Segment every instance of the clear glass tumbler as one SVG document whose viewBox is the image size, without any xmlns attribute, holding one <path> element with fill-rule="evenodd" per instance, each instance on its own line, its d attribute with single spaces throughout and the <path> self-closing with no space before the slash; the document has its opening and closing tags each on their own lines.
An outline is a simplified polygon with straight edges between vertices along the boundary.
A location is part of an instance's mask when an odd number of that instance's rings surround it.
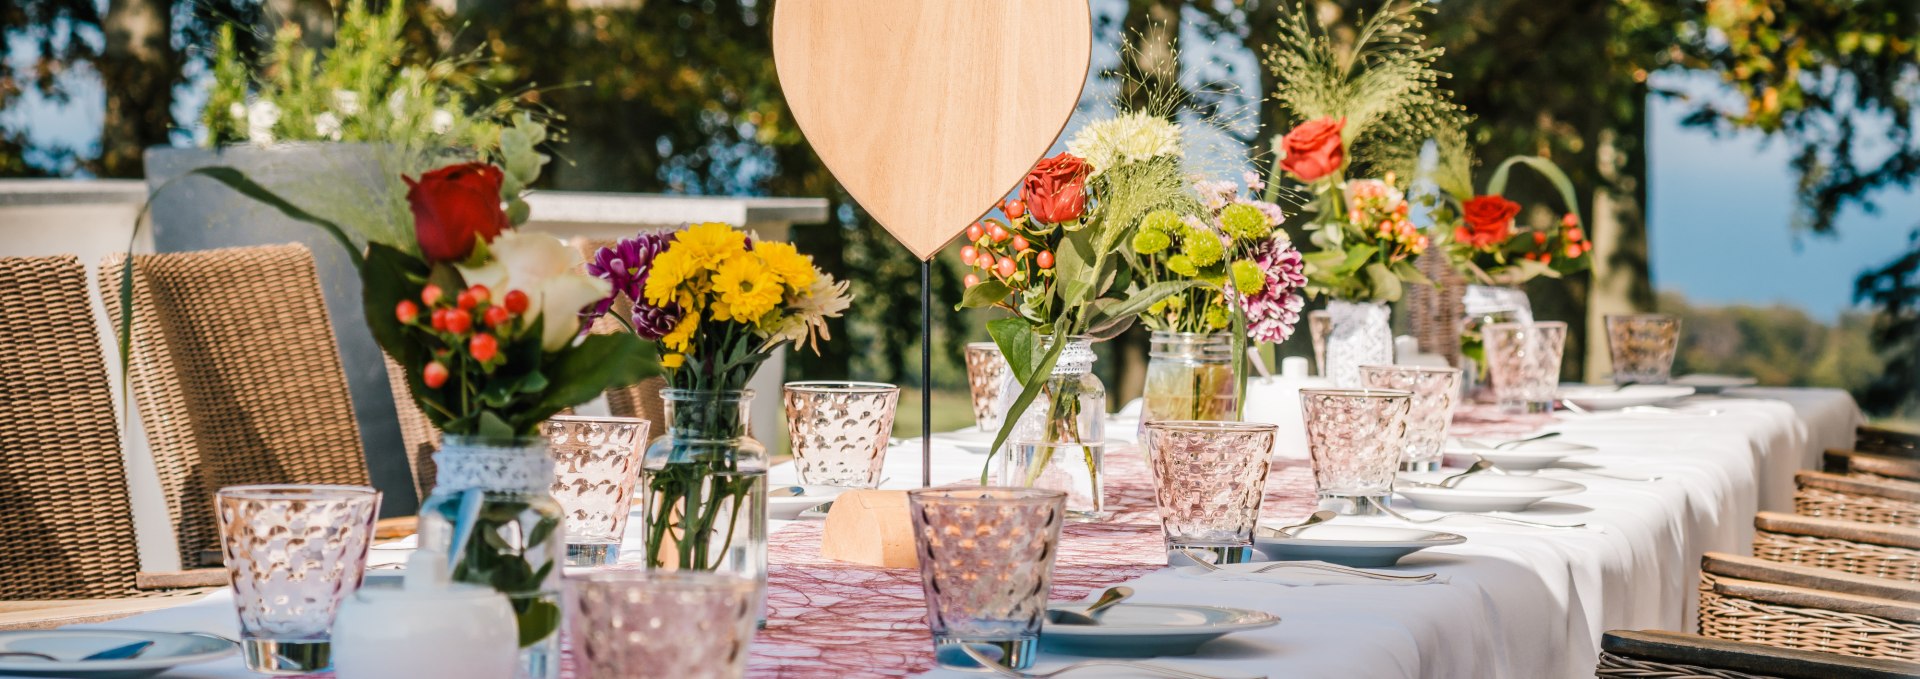
<svg viewBox="0 0 1920 679">
<path fill-rule="evenodd" d="M 1564 322 L 1546 321 L 1531 323 L 1501 323 L 1489 325 L 1483 329 L 1490 379 L 1495 396 L 1503 408 L 1515 413 L 1543 413 L 1552 412 L 1568 328 Z"/>
<path fill-rule="evenodd" d="M 1401 471 L 1434 471 L 1441 467 L 1444 447 L 1456 403 L 1460 400 L 1461 370 L 1449 367 L 1386 365 L 1360 366 L 1361 381 L 1365 388 L 1408 391 L 1413 394 L 1400 466 Z"/>
<path fill-rule="evenodd" d="M 965 358 L 972 406 L 978 429 L 984 432 L 997 432 L 1005 417 L 997 407 L 1002 386 L 1007 379 L 1008 365 L 997 345 L 992 342 L 971 342 L 965 346 Z"/>
<path fill-rule="evenodd" d="M 651 424 L 642 418 L 569 416 L 553 416 L 543 427 L 554 462 L 553 496 L 565 513 L 566 566 L 598 566 L 617 563 Z"/>
<path fill-rule="evenodd" d="M 1406 422 L 1413 396 L 1409 391 L 1372 389 L 1302 389 L 1301 394 L 1303 417 L 1320 508 L 1347 514 L 1367 514 L 1377 512 L 1373 505 L 1384 502 L 1390 493 L 1404 448 Z"/>
<path fill-rule="evenodd" d="M 942 665 L 978 670 L 963 654 L 940 653 L 943 647 L 959 644 L 994 647 L 1002 663 L 1017 670 L 1031 667 L 1037 652 L 1066 505 L 1065 492 L 1032 488 L 977 486 L 955 486 L 908 491 L 910 510 L 935 652 Z"/>
<path fill-rule="evenodd" d="M 379 492 L 367 487 L 316 485 L 254 485 L 222 488 L 215 497 L 226 567 L 232 583 L 246 665 L 251 672 L 273 675 L 300 675 L 328 670 L 331 666 L 331 629 L 339 603 L 359 587 L 364 573 L 380 499 Z"/>
<path fill-rule="evenodd" d="M 783 390 L 785 414 L 791 449 L 800 481 L 804 484 L 874 489 L 879 483 L 898 403 L 899 387 L 885 383 L 816 381 L 787 383 Z"/>
<path fill-rule="evenodd" d="M 1153 477 L 1157 504 L 1172 565 L 1189 563 L 1188 550 L 1213 554 L 1212 563 L 1239 563 L 1251 560 L 1254 527 L 1257 523 L 1277 431 L 1276 424 L 1209 421 L 1162 421 L 1147 423 L 1144 441 Z"/>
<path fill-rule="evenodd" d="M 1678 348 L 1681 321 L 1677 316 L 1662 314 L 1635 314 L 1631 315 L 1607 315 L 1605 319 L 1613 369 L 1614 384 L 1665 384 L 1670 381 L 1672 365 Z"/>
<path fill-rule="evenodd" d="M 744 677 L 756 620 L 755 585 L 750 580 L 725 572 L 599 570 L 568 574 L 565 578 L 571 615 L 567 616 L 577 675 L 583 679 L 671 678 L 676 679 L 735 679 Z"/>
<path fill-rule="evenodd" d="M 1329 311 L 1323 309 L 1309 312 L 1307 316 L 1310 338 L 1314 353 L 1314 365 L 1318 376 L 1328 377 L 1328 368 L 1326 362 L 1326 346 L 1327 338 L 1332 328 L 1333 317 Z"/>
</svg>

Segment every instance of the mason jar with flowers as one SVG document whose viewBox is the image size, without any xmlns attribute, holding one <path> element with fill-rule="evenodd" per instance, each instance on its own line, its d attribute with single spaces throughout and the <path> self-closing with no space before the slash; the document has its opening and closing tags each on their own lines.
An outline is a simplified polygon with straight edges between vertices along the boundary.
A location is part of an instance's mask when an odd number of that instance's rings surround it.
<svg viewBox="0 0 1920 679">
<path fill-rule="evenodd" d="M 702 223 L 675 231 L 644 232 L 597 251 L 589 271 L 610 285 L 611 293 L 590 308 L 589 320 L 609 312 L 621 298 L 631 302 L 631 313 L 619 318 L 633 334 L 659 351 L 669 386 L 660 393 L 665 405 L 665 436 L 656 439 L 645 452 L 641 484 L 646 566 L 659 569 L 733 572 L 759 583 L 763 598 L 766 574 L 766 449 L 748 432 L 748 414 L 754 394 L 745 387 L 758 369 L 776 350 L 788 345 L 817 348 L 817 341 L 828 339 L 827 319 L 840 316 L 851 303 L 846 284 L 820 270 L 788 243 L 756 239 L 724 223 Z"/>
</svg>

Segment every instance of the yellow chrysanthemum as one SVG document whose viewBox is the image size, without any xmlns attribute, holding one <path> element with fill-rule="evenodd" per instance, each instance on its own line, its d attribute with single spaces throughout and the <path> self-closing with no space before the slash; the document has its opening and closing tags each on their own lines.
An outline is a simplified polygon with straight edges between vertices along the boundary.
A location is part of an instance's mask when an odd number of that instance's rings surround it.
<svg viewBox="0 0 1920 679">
<path fill-rule="evenodd" d="M 762 265 L 758 257 L 740 256 L 727 259 L 720 263 L 712 278 L 715 300 L 712 309 L 714 318 L 718 320 L 732 320 L 743 323 L 753 323 L 760 317 L 775 308 L 783 300 L 784 292 L 777 277 Z"/>
<path fill-rule="evenodd" d="M 685 359 L 685 355 L 680 353 L 668 353 L 661 357 L 660 363 L 663 367 L 671 369 L 676 369 L 684 365 Z"/>
<path fill-rule="evenodd" d="M 675 299 L 679 288 L 696 269 L 690 265 L 688 258 L 674 247 L 654 257 L 643 293 L 648 303 L 657 306 L 663 306 Z"/>
<path fill-rule="evenodd" d="M 680 253 L 694 270 L 712 269 L 722 262 L 746 251 L 746 235 L 725 224 L 710 222 L 694 225 L 677 233 L 668 253 Z"/>
<path fill-rule="evenodd" d="M 699 315 L 694 313 L 687 313 L 670 332 L 661 339 L 662 344 L 670 351 L 683 354 L 689 350 L 692 337 L 699 327 Z"/>
<path fill-rule="evenodd" d="M 800 254 L 794 246 L 788 243 L 763 241 L 755 244 L 753 254 L 759 257 L 766 269 L 779 278 L 782 283 L 796 290 L 804 291 L 809 289 L 816 276 L 810 257 Z"/>
</svg>

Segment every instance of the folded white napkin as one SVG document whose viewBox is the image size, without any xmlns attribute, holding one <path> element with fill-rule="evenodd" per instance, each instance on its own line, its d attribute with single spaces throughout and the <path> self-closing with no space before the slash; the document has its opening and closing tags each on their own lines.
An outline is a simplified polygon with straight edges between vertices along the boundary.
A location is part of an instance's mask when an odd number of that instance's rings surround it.
<svg viewBox="0 0 1920 679">
<path fill-rule="evenodd" d="M 1256 582 L 1286 586 L 1350 585 L 1378 585 L 1391 586 L 1433 584 L 1446 584 L 1449 578 L 1440 576 L 1424 581 L 1377 579 L 1303 566 L 1302 564 L 1333 565 L 1317 561 L 1297 562 L 1258 562 L 1223 565 L 1218 571 L 1209 571 L 1197 566 L 1186 566 L 1175 570 L 1182 577 L 1203 580 Z M 1365 569 L 1385 574 L 1412 575 L 1418 574 L 1374 569 Z M 1255 572 L 1270 566 L 1279 566 L 1262 573 Z"/>
</svg>

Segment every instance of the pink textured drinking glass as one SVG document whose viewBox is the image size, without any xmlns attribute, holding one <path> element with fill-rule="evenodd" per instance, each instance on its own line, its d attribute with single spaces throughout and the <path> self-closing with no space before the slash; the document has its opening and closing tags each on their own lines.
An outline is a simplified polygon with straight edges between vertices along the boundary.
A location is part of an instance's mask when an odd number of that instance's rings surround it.
<svg viewBox="0 0 1920 679">
<path fill-rule="evenodd" d="M 1400 471 L 1434 471 L 1441 467 L 1444 446 L 1456 404 L 1460 397 L 1461 370 L 1449 367 L 1385 365 L 1359 367 L 1363 387 L 1407 391 L 1413 394 L 1407 421 L 1407 431 L 1400 461 Z"/>
<path fill-rule="evenodd" d="M 1332 316 L 1330 312 L 1325 310 L 1317 310 L 1307 313 L 1310 338 L 1314 353 L 1316 374 L 1322 377 L 1329 376 L 1326 364 L 1326 343 L 1332 327 Z"/>
<path fill-rule="evenodd" d="M 1009 367 L 997 345 L 992 342 L 972 342 L 965 345 L 965 358 L 972 406 L 978 429 L 984 432 L 996 432 L 1003 421 L 1003 415 L 997 408 L 1000 392 Z"/>
<path fill-rule="evenodd" d="M 617 417 L 553 416 L 543 425 L 553 462 L 555 477 L 551 492 L 564 511 L 568 566 L 600 566 L 617 562 L 651 424 L 646 419 Z"/>
<path fill-rule="evenodd" d="M 736 679 L 744 676 L 758 613 L 753 582 L 737 575 L 723 572 L 594 570 L 567 574 L 568 622 L 577 675 L 583 679 L 671 678 L 676 679 Z"/>
<path fill-rule="evenodd" d="M 1000 657 L 1001 664 L 1017 669 L 1029 668 L 1035 659 L 1068 497 L 1064 491 L 1013 487 L 953 486 L 908 491 L 910 511 L 936 657 L 941 665 L 962 669 L 981 669 L 963 654 L 954 654 L 957 644 L 980 648 Z"/>
<path fill-rule="evenodd" d="M 1497 400 L 1507 411 L 1519 413 L 1543 413 L 1552 411 L 1568 329 L 1564 322 L 1546 321 L 1531 323 L 1496 323 L 1484 327 L 1484 336 L 1490 379 Z"/>
<path fill-rule="evenodd" d="M 1665 384 L 1670 381 L 1671 369 L 1679 344 L 1681 321 L 1677 316 L 1662 314 L 1632 314 L 1628 315 L 1606 315 L 1605 320 L 1615 384 Z"/>
<path fill-rule="evenodd" d="M 890 384 L 867 382 L 819 382 L 791 382 L 784 386 L 783 395 L 791 448 L 800 481 L 804 484 L 862 488 L 873 488 L 878 485 L 897 407 L 899 388 Z"/>
<path fill-rule="evenodd" d="M 240 622 L 240 640 L 248 669 L 255 673 L 281 675 L 319 672 L 331 668 L 331 629 L 339 603 L 360 587 L 380 502 L 380 493 L 368 487 L 317 485 L 257 485 L 226 487 L 217 492 L 215 501 L 226 568 L 229 574 Z"/>
<path fill-rule="evenodd" d="M 1253 540 L 1278 427 L 1274 424 L 1212 421 L 1160 421 L 1146 423 L 1145 444 L 1153 476 L 1156 500 L 1171 564 L 1187 564 L 1189 551 L 1211 553 L 1213 563 L 1238 563 L 1250 560 Z"/>
<path fill-rule="evenodd" d="M 1376 512 L 1375 504 L 1384 503 L 1390 492 L 1404 447 L 1407 418 L 1413 396 L 1409 391 L 1373 389 L 1302 389 L 1301 393 L 1303 417 L 1320 508 L 1347 514 L 1367 514 Z"/>
</svg>

